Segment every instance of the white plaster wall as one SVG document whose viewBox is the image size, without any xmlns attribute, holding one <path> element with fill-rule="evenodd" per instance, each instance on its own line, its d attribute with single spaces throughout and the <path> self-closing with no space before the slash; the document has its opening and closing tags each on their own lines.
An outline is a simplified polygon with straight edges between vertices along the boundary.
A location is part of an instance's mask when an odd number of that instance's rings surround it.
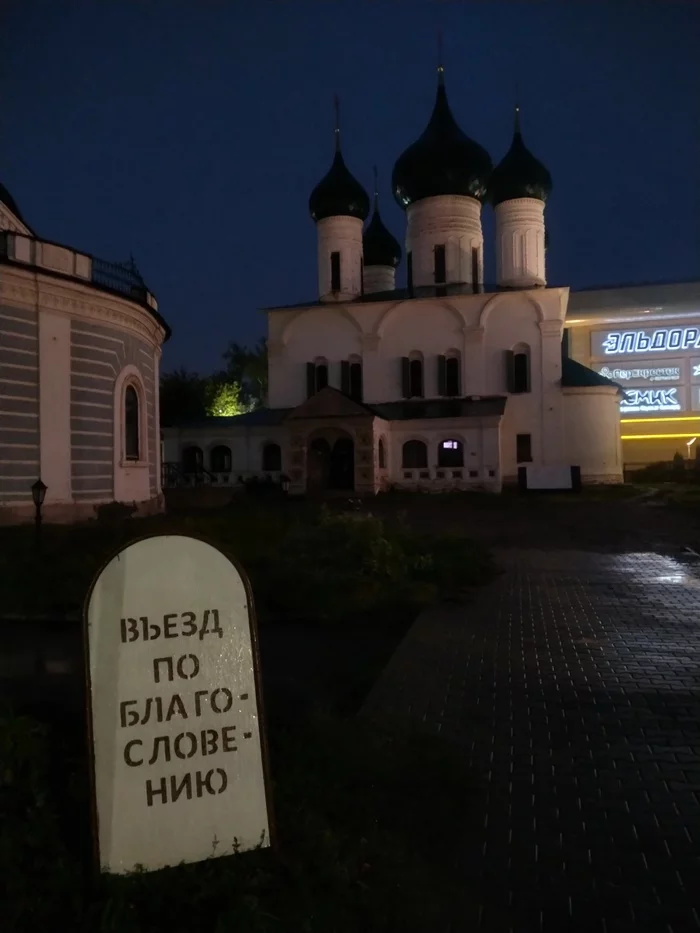
<svg viewBox="0 0 700 933">
<path fill-rule="evenodd" d="M 347 301 L 360 295 L 362 290 L 362 235 L 363 223 L 361 219 L 345 216 L 332 216 L 317 222 L 318 250 L 319 294 L 322 301 Z M 333 252 L 340 252 L 340 277 L 341 291 L 333 292 L 331 286 L 331 256 Z"/>
<path fill-rule="evenodd" d="M 415 287 L 434 285 L 434 247 L 443 243 L 446 247 L 446 283 L 472 283 L 472 247 L 479 249 L 479 283 L 483 282 L 483 238 L 480 201 L 468 197 L 444 195 L 420 200 L 407 208 L 406 252 L 412 252 L 413 283 Z"/>
<path fill-rule="evenodd" d="M 582 478 L 602 482 L 622 482 L 622 450 L 620 436 L 619 400 L 616 389 L 606 387 L 576 388 L 563 389 L 565 417 L 564 426 L 566 460 L 572 465 L 580 465 Z"/>
<path fill-rule="evenodd" d="M 364 266 L 364 294 L 371 294 L 395 290 L 395 270 L 394 266 L 375 265 L 373 266 Z"/>
<path fill-rule="evenodd" d="M 208 426 L 183 428 L 169 427 L 163 429 L 164 441 L 164 454 L 166 462 L 181 464 L 183 451 L 190 446 L 197 446 L 202 449 L 204 456 L 204 469 L 211 470 L 210 456 L 212 449 L 220 445 L 228 446 L 231 451 L 231 474 L 233 481 L 240 475 L 244 477 L 262 474 L 262 454 L 264 446 L 268 443 L 276 443 L 280 445 L 282 453 L 282 471 L 289 469 L 285 429 L 281 426 L 248 428 L 242 427 L 207 425 Z"/>
<path fill-rule="evenodd" d="M 496 225 L 496 241 L 497 283 L 502 286 L 524 288 L 546 285 L 545 260 L 545 245 L 544 202 L 531 198 L 523 198 L 503 202 L 495 207 Z"/>
<path fill-rule="evenodd" d="M 41 445 L 41 477 L 47 488 L 45 504 L 72 502 L 71 479 L 71 325 L 69 316 L 52 311 L 41 310 L 38 318 L 39 340 L 39 418 Z"/>
</svg>

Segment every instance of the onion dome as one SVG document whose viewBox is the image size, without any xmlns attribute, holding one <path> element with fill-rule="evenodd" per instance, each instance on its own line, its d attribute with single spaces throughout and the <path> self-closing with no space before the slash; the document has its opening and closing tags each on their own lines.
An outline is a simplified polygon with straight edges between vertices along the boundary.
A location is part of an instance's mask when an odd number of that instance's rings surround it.
<svg viewBox="0 0 700 933">
<path fill-rule="evenodd" d="M 492 162 L 486 150 L 466 135 L 458 126 L 449 107 L 444 82 L 443 69 L 439 66 L 437 95 L 430 121 L 420 138 L 400 156 L 395 165 L 392 175 L 392 187 L 396 200 L 403 209 L 421 199 L 442 195 L 458 195 L 472 197 L 483 202 L 487 194 L 487 184 L 492 168 Z"/>
<path fill-rule="evenodd" d="M 489 185 L 489 200 L 495 206 L 505 201 L 520 198 L 532 198 L 545 202 L 551 191 L 552 183 L 551 175 L 544 165 L 528 150 L 523 141 L 520 124 L 519 108 L 516 107 L 513 139 L 509 150 L 493 171 Z"/>
<path fill-rule="evenodd" d="M 0 203 L 4 204 L 23 224 L 25 222 L 15 201 L 5 186 L 0 183 Z"/>
<path fill-rule="evenodd" d="M 401 259 L 401 248 L 398 242 L 384 224 L 380 216 L 378 203 L 377 174 L 375 166 L 374 175 L 375 188 L 374 193 L 374 208 L 371 220 L 363 235 L 363 248 L 364 266 L 386 266 L 397 267 Z"/>
<path fill-rule="evenodd" d="M 341 151 L 338 112 L 339 107 L 337 97 L 336 100 L 335 155 L 330 169 L 312 191 L 309 201 L 309 209 L 314 222 L 332 216 L 351 216 L 365 221 L 369 213 L 370 204 L 368 194 L 346 167 Z"/>
</svg>

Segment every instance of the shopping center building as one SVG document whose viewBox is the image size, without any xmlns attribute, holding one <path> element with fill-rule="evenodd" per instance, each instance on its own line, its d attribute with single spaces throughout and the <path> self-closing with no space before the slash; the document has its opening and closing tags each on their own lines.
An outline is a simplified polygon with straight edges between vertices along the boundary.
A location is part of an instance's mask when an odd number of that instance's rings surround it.
<svg viewBox="0 0 700 933">
<path fill-rule="evenodd" d="M 571 357 L 624 387 L 626 397 L 620 401 L 623 462 L 627 470 L 656 462 L 672 460 L 676 453 L 693 460 L 700 445 L 700 281 L 684 283 L 634 286 L 595 290 L 571 291 L 567 310 L 565 342 Z"/>
</svg>

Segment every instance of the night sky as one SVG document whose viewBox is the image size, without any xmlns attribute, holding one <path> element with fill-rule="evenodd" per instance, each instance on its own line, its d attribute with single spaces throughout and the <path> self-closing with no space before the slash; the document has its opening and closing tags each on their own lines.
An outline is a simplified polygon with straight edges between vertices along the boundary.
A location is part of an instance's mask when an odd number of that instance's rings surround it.
<svg viewBox="0 0 700 933">
<path fill-rule="evenodd" d="M 548 280 L 578 288 L 621 282 L 700 280 L 700 2 L 631 2 L 361 2 L 133 0 L 0 0 L 0 176 L 39 235 L 107 259 L 122 260 L 132 254 L 175 334 L 165 350 L 164 367 L 216 368 L 228 341 L 252 342 L 264 333 L 265 319 L 258 308 L 316 298 L 316 240 L 307 205 L 310 190 L 330 166 L 333 149 L 333 93 L 340 94 L 343 150 L 349 168 L 371 192 L 373 163 L 379 166 L 383 219 L 401 242 L 405 221 L 389 190 L 392 163 L 426 126 L 435 96 L 438 29 L 442 28 L 447 95 L 461 127 L 500 160 L 511 140 L 513 103 L 520 96 L 525 141 L 551 171 L 555 185 L 546 213 L 550 236 Z M 485 210 L 486 280 L 493 281 L 492 210 Z"/>
</svg>

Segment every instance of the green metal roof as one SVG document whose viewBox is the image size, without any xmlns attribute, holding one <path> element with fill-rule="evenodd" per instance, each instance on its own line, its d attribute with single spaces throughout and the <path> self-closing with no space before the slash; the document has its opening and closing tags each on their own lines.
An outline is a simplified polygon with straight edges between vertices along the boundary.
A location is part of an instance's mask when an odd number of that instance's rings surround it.
<svg viewBox="0 0 700 933">
<path fill-rule="evenodd" d="M 603 386 L 617 388 L 620 392 L 624 392 L 622 386 L 610 379 L 601 375 L 588 367 L 571 358 L 564 356 L 562 359 L 562 376 L 561 383 L 562 387 L 599 387 Z"/>
</svg>

